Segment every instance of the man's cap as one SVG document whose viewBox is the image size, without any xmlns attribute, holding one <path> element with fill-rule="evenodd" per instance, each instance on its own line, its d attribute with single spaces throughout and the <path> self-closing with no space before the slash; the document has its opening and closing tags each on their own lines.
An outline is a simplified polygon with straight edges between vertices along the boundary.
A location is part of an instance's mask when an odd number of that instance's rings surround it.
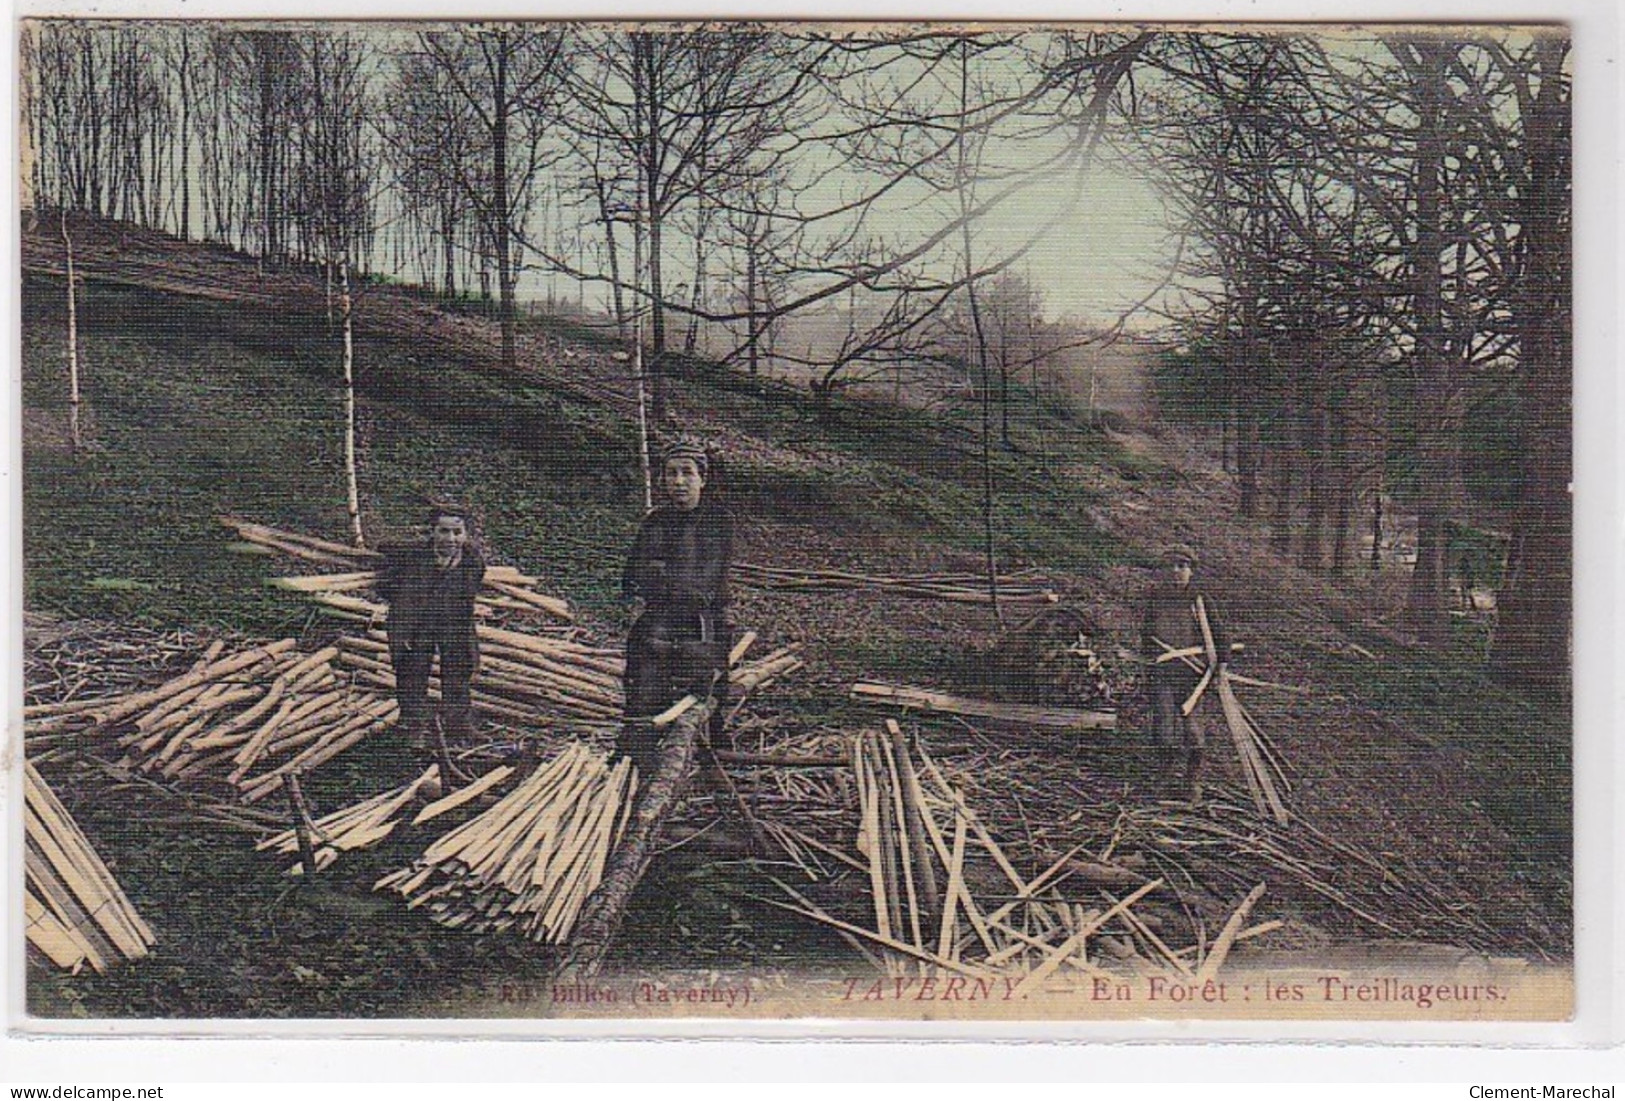
<svg viewBox="0 0 1625 1101">
<path fill-rule="evenodd" d="M 668 441 L 661 450 L 661 464 L 680 459 L 689 459 L 695 462 L 702 473 L 707 472 L 710 464 L 710 456 L 703 443 L 694 437 L 685 435 L 676 437 Z"/>
<path fill-rule="evenodd" d="M 1166 546 L 1163 550 L 1161 556 L 1161 563 L 1170 566 L 1181 561 L 1187 562 L 1193 566 L 1199 563 L 1199 557 L 1193 549 L 1186 544 L 1177 543 Z"/>
<path fill-rule="evenodd" d="M 466 521 L 472 518 L 470 510 L 465 504 L 449 498 L 426 496 L 423 503 L 425 519 L 431 525 L 442 516 L 461 518 Z"/>
</svg>

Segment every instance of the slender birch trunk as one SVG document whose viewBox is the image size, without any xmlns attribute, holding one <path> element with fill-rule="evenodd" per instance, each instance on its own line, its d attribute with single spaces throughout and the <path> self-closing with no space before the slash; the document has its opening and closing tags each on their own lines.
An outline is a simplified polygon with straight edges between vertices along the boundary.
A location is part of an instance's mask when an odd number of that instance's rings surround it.
<svg viewBox="0 0 1625 1101">
<path fill-rule="evenodd" d="M 356 408 L 354 378 L 352 303 L 348 258 L 347 254 L 340 260 L 341 304 L 345 393 L 345 469 L 348 511 L 353 539 L 356 546 L 365 547 L 365 539 L 361 524 L 356 455 Z"/>
<path fill-rule="evenodd" d="M 79 381 L 79 365 L 75 273 L 72 242 L 68 229 L 65 209 L 61 217 L 61 235 L 65 245 L 67 292 L 67 334 L 70 394 L 69 399 L 69 425 L 71 445 L 75 455 L 83 449 L 80 415 L 81 401 Z"/>
<path fill-rule="evenodd" d="M 653 510 L 653 483 L 649 439 L 644 362 L 642 343 L 642 325 L 640 317 L 634 324 L 634 362 L 638 415 L 640 465 L 643 485 L 645 511 Z"/>
</svg>

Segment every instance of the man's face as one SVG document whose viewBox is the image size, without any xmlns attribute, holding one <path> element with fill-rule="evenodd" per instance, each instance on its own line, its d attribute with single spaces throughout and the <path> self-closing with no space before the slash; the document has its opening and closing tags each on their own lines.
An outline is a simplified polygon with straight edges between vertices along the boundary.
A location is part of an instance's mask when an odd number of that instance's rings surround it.
<svg viewBox="0 0 1625 1101">
<path fill-rule="evenodd" d="M 466 545 L 468 537 L 466 523 L 462 517 L 442 515 L 436 518 L 431 529 L 432 545 L 437 558 L 443 560 L 454 559 Z"/>
<path fill-rule="evenodd" d="M 696 461 L 690 458 L 675 458 L 667 461 L 664 468 L 665 485 L 669 500 L 674 507 L 684 511 L 691 510 L 698 506 L 706 481 Z"/>
<path fill-rule="evenodd" d="M 1193 574 L 1193 566 L 1190 561 L 1181 558 L 1173 561 L 1168 567 L 1170 579 L 1179 587 L 1186 587 L 1190 584 Z"/>
</svg>

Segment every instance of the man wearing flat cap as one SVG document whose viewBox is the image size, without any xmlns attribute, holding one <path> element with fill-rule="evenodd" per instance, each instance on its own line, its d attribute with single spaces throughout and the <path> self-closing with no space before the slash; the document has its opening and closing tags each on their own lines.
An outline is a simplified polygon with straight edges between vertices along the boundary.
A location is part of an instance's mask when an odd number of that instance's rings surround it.
<svg viewBox="0 0 1625 1101">
<path fill-rule="evenodd" d="M 1176 543 L 1163 549 L 1160 576 L 1147 591 L 1142 624 L 1142 651 L 1150 669 L 1146 684 L 1151 707 L 1153 747 L 1161 775 L 1170 780 L 1183 759 L 1183 788 L 1192 801 L 1198 801 L 1207 729 L 1200 708 L 1216 675 L 1226 666 L 1230 647 L 1213 600 L 1192 582 L 1199 556 L 1188 546 Z"/>
<path fill-rule="evenodd" d="M 713 468 L 711 458 L 697 441 L 682 436 L 662 450 L 660 470 L 663 503 L 648 513 L 640 526 L 623 575 L 623 596 L 643 603 L 628 636 L 625 677 L 625 724 L 617 747 L 643 769 L 651 767 L 659 736 L 647 722 L 689 693 L 716 701 L 710 731 L 720 735 L 728 691 L 727 660 L 732 634 L 726 618 L 728 599 L 727 577 L 732 551 L 732 522 L 710 487 Z"/>
<path fill-rule="evenodd" d="M 471 535 L 467 508 L 449 501 L 434 501 L 427 506 L 427 539 L 381 548 L 385 557 L 379 573 L 378 591 L 389 604 L 386 627 L 400 713 L 400 727 L 410 748 L 420 753 L 440 748 L 431 737 L 434 717 L 427 694 L 432 659 L 440 656 L 441 722 L 444 737 L 456 744 L 472 735 L 471 681 L 478 663 L 474 603 L 482 585 L 486 565 Z"/>
</svg>

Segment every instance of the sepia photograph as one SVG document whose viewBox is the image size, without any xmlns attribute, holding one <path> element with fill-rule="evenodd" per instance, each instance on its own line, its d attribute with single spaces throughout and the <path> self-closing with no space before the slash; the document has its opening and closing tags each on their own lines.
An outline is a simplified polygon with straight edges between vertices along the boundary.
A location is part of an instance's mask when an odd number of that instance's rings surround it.
<svg viewBox="0 0 1625 1101">
<path fill-rule="evenodd" d="M 524 1035 L 556 1036 L 563 1022 L 1480 1022 L 1567 1022 L 1575 1012 L 1572 36 L 1564 25 L 119 20 L 33 17 L 17 24 L 23 663 L 14 829 L 23 866 L 9 927 L 26 945 L 24 1030 L 47 1033 L 95 1022 L 524 1022 Z"/>
</svg>

